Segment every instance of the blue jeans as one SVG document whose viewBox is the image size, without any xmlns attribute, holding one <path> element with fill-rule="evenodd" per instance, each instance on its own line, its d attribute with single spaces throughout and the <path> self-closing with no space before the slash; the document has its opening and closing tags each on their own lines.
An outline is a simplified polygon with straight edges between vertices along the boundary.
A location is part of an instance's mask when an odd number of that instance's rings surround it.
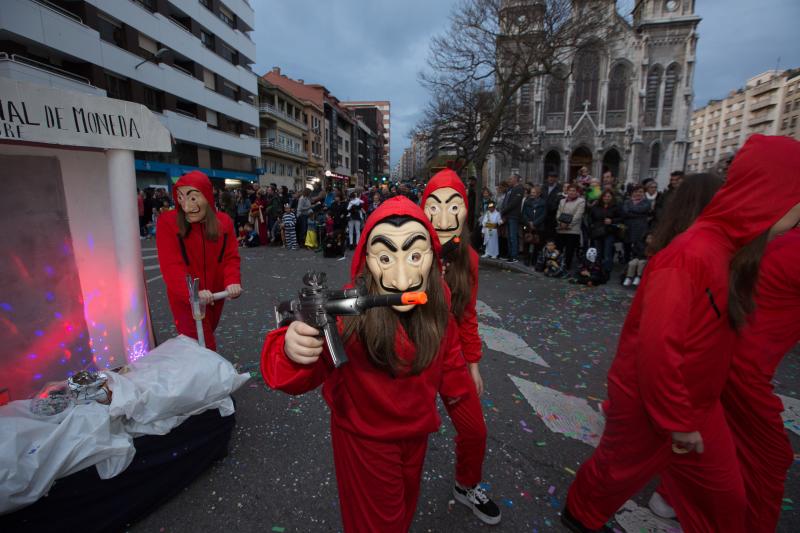
<svg viewBox="0 0 800 533">
<path fill-rule="evenodd" d="M 598 239 L 598 247 L 601 247 L 602 259 L 602 264 L 604 271 L 609 275 L 613 269 L 614 253 L 615 251 L 614 247 L 616 239 L 614 235 L 607 235 L 602 239 Z"/>
<path fill-rule="evenodd" d="M 519 225 L 519 219 L 511 218 L 507 220 L 508 226 L 508 233 L 509 251 L 509 255 L 510 259 L 517 259 L 518 253 Z"/>
</svg>

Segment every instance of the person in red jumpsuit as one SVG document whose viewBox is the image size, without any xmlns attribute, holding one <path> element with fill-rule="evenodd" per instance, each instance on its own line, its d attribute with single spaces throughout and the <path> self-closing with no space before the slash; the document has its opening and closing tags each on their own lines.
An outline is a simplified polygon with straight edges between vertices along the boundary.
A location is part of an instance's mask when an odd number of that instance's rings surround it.
<svg viewBox="0 0 800 533">
<path fill-rule="evenodd" d="M 745 532 L 745 493 L 733 440 L 720 400 L 728 375 L 735 339 L 728 315 L 729 264 L 736 251 L 766 232 L 800 201 L 800 184 L 796 169 L 800 167 L 800 143 L 788 138 L 753 135 L 740 150 L 729 171 L 726 183 L 692 226 L 651 259 L 623 326 L 617 352 L 608 375 L 609 402 L 605 404 L 606 426 L 601 442 L 591 458 L 580 468 L 570 489 L 561 521 L 574 532 L 611 531 L 604 523 L 632 496 L 656 475 L 660 474 L 685 532 Z"/>
<path fill-rule="evenodd" d="M 224 213 L 215 210 L 212 184 L 205 174 L 199 171 L 192 171 L 182 176 L 172 189 L 176 208 L 163 214 L 158 218 L 156 236 L 157 251 L 161 271 L 166 284 L 169 303 L 178 333 L 197 339 L 197 329 L 191 310 L 186 279 L 187 274 L 200 279 L 200 300 L 206 304 L 206 314 L 203 320 L 203 329 L 207 348 L 216 350 L 215 330 L 219 322 L 223 307 L 223 301 L 213 301 L 212 293 L 227 290 L 231 299 L 241 295 L 240 262 L 236 237 L 232 220 Z"/>
<path fill-rule="evenodd" d="M 774 239 L 768 246 L 761 263 L 755 298 L 755 310 L 739 336 L 729 376 L 722 395 L 722 403 L 728 423 L 733 433 L 746 490 L 747 504 L 746 530 L 751 533 L 775 532 L 779 518 L 787 472 L 794 460 L 793 451 L 782 421 L 783 402 L 773 392 L 772 379 L 782 358 L 800 339 L 800 227 Z"/>
<path fill-rule="evenodd" d="M 435 232 L 420 208 L 403 196 L 387 199 L 368 219 L 352 259 L 351 272 L 353 285 L 363 281 L 370 295 L 412 291 L 427 291 L 428 301 L 425 305 L 373 308 L 358 316 L 339 320 L 339 327 L 349 361 L 336 369 L 322 355 L 328 351 L 315 328 L 298 321 L 268 333 L 261 355 L 261 371 L 268 386 L 292 394 L 302 394 L 323 384 L 323 395 L 331 410 L 331 433 L 342 520 L 345 532 L 408 532 L 415 512 L 428 436 L 441 424 L 436 407 L 437 392 L 449 403 L 458 405 L 475 392 L 462 358 L 457 324 L 448 311 L 446 287 L 441 279 L 440 246 Z"/>
<path fill-rule="evenodd" d="M 476 308 L 478 289 L 478 255 L 470 245 L 470 238 L 466 220 L 469 206 L 465 187 L 459 176 L 453 170 L 445 169 L 434 175 L 428 183 L 421 197 L 421 204 L 441 243 L 447 248 L 452 246 L 452 252 L 444 258 L 445 270 L 445 280 L 451 293 L 451 310 L 457 322 L 463 355 L 478 394 L 470 399 L 468 408 L 461 406 L 456 410 L 445 404 L 457 434 L 455 438 L 456 459 L 455 482 L 453 493 L 456 500 L 472 509 L 473 513 L 487 524 L 498 524 L 501 519 L 500 509 L 486 494 L 480 484 L 482 477 L 482 467 L 485 456 L 487 432 L 479 397 L 483 393 L 484 384 L 478 367 L 482 354 L 482 343 L 479 335 Z"/>
</svg>

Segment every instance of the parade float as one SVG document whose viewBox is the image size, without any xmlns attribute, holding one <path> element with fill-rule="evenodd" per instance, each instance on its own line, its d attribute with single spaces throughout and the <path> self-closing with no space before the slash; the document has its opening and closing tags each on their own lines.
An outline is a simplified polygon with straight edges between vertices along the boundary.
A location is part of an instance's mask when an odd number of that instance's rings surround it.
<svg viewBox="0 0 800 533">
<path fill-rule="evenodd" d="M 95 531 L 120 529 L 177 492 L 219 457 L 224 457 L 234 422 L 231 394 L 247 379 L 223 358 L 183 335 L 156 346 L 149 318 L 140 245 L 133 152 L 169 152 L 173 148 L 169 132 L 151 111 L 139 104 L 0 78 L 0 168 L 3 190 L 0 200 L 0 435 L 0 531 Z"/>
</svg>

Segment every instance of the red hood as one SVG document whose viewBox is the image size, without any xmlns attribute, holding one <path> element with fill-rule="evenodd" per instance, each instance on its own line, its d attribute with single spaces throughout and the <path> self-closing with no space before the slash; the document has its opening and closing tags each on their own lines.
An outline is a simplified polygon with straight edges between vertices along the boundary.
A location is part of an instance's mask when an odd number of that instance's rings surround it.
<svg viewBox="0 0 800 533">
<path fill-rule="evenodd" d="M 450 169 L 444 169 L 433 176 L 428 183 L 422 195 L 420 204 L 424 207 L 427 197 L 437 189 L 449 187 L 454 189 L 462 196 L 467 210 L 469 209 L 467 192 L 463 182 L 456 172 Z"/>
<path fill-rule="evenodd" d="M 384 201 L 367 219 L 354 255 L 353 261 L 351 265 L 351 281 L 355 279 L 362 271 L 366 263 L 366 247 L 367 240 L 374 227 L 385 219 L 394 216 L 409 216 L 423 224 L 431 237 L 437 262 L 440 262 L 441 250 L 441 245 L 438 239 L 436 232 L 430 222 L 425 216 L 422 209 L 404 196 L 395 196 Z"/>
<path fill-rule="evenodd" d="M 199 171 L 195 170 L 185 174 L 178 179 L 173 188 L 172 194 L 175 205 L 178 205 L 177 193 L 179 187 L 186 186 L 191 186 L 197 189 L 203 194 L 212 210 L 215 210 L 215 203 L 212 185 L 207 175 Z"/>
<path fill-rule="evenodd" d="M 713 226 L 719 228 L 729 237 L 736 248 L 742 247 L 766 231 L 800 201 L 800 143 L 788 137 L 752 135 L 738 152 L 729 170 L 725 184 L 716 194 L 697 220 L 696 226 Z"/>
</svg>

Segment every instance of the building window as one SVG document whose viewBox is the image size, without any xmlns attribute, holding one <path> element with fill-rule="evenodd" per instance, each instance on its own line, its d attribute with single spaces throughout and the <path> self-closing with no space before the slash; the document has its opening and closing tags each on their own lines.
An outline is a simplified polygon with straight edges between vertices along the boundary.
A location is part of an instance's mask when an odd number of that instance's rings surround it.
<svg viewBox="0 0 800 533">
<path fill-rule="evenodd" d="M 158 52 L 158 46 L 157 42 L 143 34 L 140 33 L 138 36 L 138 43 L 140 48 L 154 55 Z"/>
<path fill-rule="evenodd" d="M 203 68 L 203 79 L 205 87 L 211 90 L 216 90 L 216 85 L 215 74 L 207 69 Z"/>
<path fill-rule="evenodd" d="M 198 153 L 196 145 L 179 142 L 176 147 L 175 150 L 178 156 L 178 160 L 179 164 L 193 166 L 197 166 L 198 158 Z"/>
<path fill-rule="evenodd" d="M 599 82 L 599 66 L 600 57 L 596 52 L 583 50 L 577 54 L 575 61 L 576 71 L 574 91 L 575 90 L 573 109 L 581 112 L 584 108 L 584 102 L 588 101 L 589 105 L 588 110 L 597 110 L 597 97 Z"/>
<path fill-rule="evenodd" d="M 287 175 L 290 177 L 294 176 L 293 175 L 293 167 L 290 165 L 288 165 L 287 168 Z"/>
<path fill-rule="evenodd" d="M 199 3 L 205 7 L 210 10 L 211 9 L 210 4 L 210 0 L 199 0 Z"/>
<path fill-rule="evenodd" d="M 658 105 L 660 93 L 660 87 L 663 68 L 659 65 L 654 65 L 650 70 L 647 77 L 645 103 L 645 126 L 655 126 Z"/>
<path fill-rule="evenodd" d="M 650 156 L 650 160 L 649 169 L 655 169 L 659 168 L 660 152 L 660 144 L 656 142 L 651 147 Z"/>
<path fill-rule="evenodd" d="M 105 72 L 106 89 L 108 97 L 123 100 L 130 100 L 130 85 L 129 80 L 117 77 Z"/>
<path fill-rule="evenodd" d="M 607 109 L 616 111 L 625 110 L 627 86 L 628 70 L 624 64 L 617 64 L 613 69 L 610 76 L 609 84 L 608 105 Z"/>
<path fill-rule="evenodd" d="M 220 55 L 225 59 L 234 64 L 238 63 L 237 62 L 237 52 L 228 46 L 223 43 L 220 48 Z"/>
<path fill-rule="evenodd" d="M 219 4 L 219 10 L 218 17 L 229 26 L 232 28 L 236 28 L 236 24 L 235 15 L 231 11 L 221 4 Z"/>
<path fill-rule="evenodd" d="M 281 175 L 285 175 L 286 170 L 285 169 L 285 165 L 284 163 L 280 163 L 279 166 L 279 174 Z"/>
<path fill-rule="evenodd" d="M 206 112 L 206 121 L 209 126 L 216 128 L 219 126 L 217 113 L 213 110 L 207 109 Z"/>
<path fill-rule="evenodd" d="M 235 100 L 237 92 L 237 87 L 229 82 L 223 81 L 221 89 L 221 93 L 226 96 L 230 98 Z"/>
<path fill-rule="evenodd" d="M 350 151 L 350 145 L 349 140 L 345 140 L 345 151 L 348 152 Z"/>
<path fill-rule="evenodd" d="M 134 1 L 142 6 L 146 9 L 151 12 L 156 12 L 156 0 L 134 0 Z"/>
<path fill-rule="evenodd" d="M 98 31 L 102 39 L 119 47 L 124 47 L 124 34 L 122 24 L 114 19 L 103 14 L 98 14 Z"/>
<path fill-rule="evenodd" d="M 184 73 L 190 76 L 194 77 L 194 62 L 188 59 L 177 57 L 175 57 L 173 61 L 173 66 Z"/>
<path fill-rule="evenodd" d="M 177 99 L 176 104 L 176 111 L 181 114 L 195 118 L 197 117 L 197 106 L 195 103 L 180 99 Z"/>
<path fill-rule="evenodd" d="M 144 104 L 151 110 L 157 112 L 163 112 L 163 93 L 152 88 L 148 87 L 144 87 Z"/>
<path fill-rule="evenodd" d="M 662 112 L 662 125 L 670 125 L 675 96 L 675 90 L 679 83 L 679 68 L 677 64 L 673 63 L 667 69 L 665 75 L 665 81 L 664 96 Z"/>
<path fill-rule="evenodd" d="M 211 34 L 201 29 L 200 34 L 200 39 L 202 44 L 208 49 L 213 51 L 215 47 L 214 42 L 214 36 Z"/>
</svg>

